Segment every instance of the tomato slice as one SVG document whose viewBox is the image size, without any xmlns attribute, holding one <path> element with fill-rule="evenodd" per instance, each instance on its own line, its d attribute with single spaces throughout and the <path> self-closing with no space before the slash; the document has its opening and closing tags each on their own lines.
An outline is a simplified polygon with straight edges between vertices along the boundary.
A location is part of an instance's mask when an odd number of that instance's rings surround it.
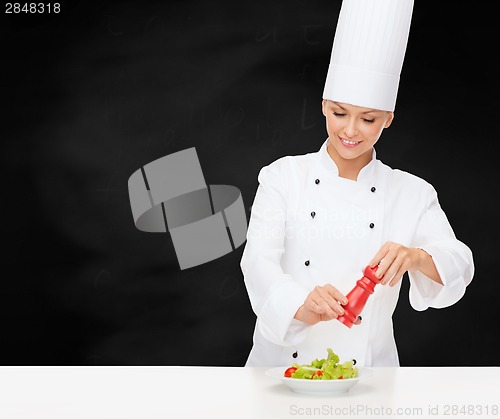
<svg viewBox="0 0 500 419">
<path fill-rule="evenodd" d="M 323 371 L 322 370 L 318 370 L 312 375 L 311 379 L 314 379 L 314 375 L 315 376 L 321 377 L 323 373 Z"/>
<path fill-rule="evenodd" d="M 297 369 L 296 367 L 289 367 L 284 373 L 284 377 L 286 377 L 290 378 L 291 376 Z"/>
</svg>

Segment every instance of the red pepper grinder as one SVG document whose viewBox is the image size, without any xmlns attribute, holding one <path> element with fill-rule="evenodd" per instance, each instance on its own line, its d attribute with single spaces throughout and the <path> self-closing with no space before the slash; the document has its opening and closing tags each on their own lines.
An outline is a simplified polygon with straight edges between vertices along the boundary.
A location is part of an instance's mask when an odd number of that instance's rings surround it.
<svg viewBox="0 0 500 419">
<path fill-rule="evenodd" d="M 337 318 L 342 323 L 350 329 L 358 316 L 362 311 L 366 303 L 368 298 L 373 293 L 376 284 L 380 283 L 381 279 L 374 276 L 379 266 L 372 267 L 367 266 L 364 272 L 364 276 L 356 282 L 356 286 L 347 294 L 348 303 L 344 306 L 343 306 L 345 313 Z"/>
</svg>

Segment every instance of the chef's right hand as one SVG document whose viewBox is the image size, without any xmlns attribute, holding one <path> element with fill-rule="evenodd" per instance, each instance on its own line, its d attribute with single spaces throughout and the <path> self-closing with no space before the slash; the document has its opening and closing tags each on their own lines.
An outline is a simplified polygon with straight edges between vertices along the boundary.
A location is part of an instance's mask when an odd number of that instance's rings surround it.
<svg viewBox="0 0 500 419">
<path fill-rule="evenodd" d="M 323 286 L 316 286 L 308 295 L 302 306 L 297 311 L 294 317 L 298 320 L 313 325 L 321 321 L 326 321 L 334 319 L 345 313 L 342 306 L 347 304 L 347 298 L 334 287 L 330 283 Z M 359 317 L 354 324 L 360 324 L 361 320 Z"/>
</svg>

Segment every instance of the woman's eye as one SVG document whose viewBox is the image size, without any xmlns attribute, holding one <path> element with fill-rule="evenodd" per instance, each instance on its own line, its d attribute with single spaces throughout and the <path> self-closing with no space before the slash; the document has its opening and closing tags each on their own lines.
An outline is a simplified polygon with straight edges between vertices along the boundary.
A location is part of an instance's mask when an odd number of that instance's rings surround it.
<svg viewBox="0 0 500 419">
<path fill-rule="evenodd" d="M 376 120 L 374 119 L 362 119 L 366 122 L 368 123 L 372 123 Z"/>
<path fill-rule="evenodd" d="M 333 111 L 333 115 L 339 117 L 345 116 L 345 114 L 340 113 Z"/>
</svg>

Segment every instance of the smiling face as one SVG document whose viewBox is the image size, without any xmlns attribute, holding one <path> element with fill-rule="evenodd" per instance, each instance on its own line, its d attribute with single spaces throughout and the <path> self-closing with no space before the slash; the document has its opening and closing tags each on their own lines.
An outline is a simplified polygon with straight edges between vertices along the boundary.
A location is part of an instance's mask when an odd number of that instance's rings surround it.
<svg viewBox="0 0 500 419">
<path fill-rule="evenodd" d="M 371 160 L 372 154 L 372 147 L 378 140 L 384 128 L 389 127 L 392 122 L 394 116 L 393 112 L 371 109 L 328 100 L 322 100 L 322 109 L 326 119 L 326 126 L 329 138 L 328 145 L 328 152 L 339 168 L 349 166 L 356 167 L 358 172 L 363 167 Z"/>
</svg>

